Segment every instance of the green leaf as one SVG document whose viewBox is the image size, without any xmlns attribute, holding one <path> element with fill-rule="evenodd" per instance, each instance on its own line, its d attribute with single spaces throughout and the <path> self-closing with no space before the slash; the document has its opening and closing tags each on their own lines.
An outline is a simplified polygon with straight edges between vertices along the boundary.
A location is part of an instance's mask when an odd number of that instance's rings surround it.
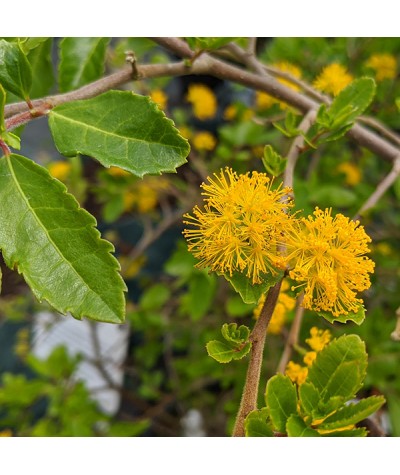
<svg viewBox="0 0 400 475">
<path fill-rule="evenodd" d="M 356 429 L 345 430 L 341 430 L 330 432 L 325 434 L 321 434 L 322 437 L 363 437 L 367 436 L 367 430 L 364 428 L 354 428 Z"/>
<path fill-rule="evenodd" d="M 140 299 L 139 305 L 141 310 L 154 310 L 159 309 L 169 300 L 171 293 L 169 289 L 164 284 L 158 283 L 145 290 L 143 294 Z"/>
<path fill-rule="evenodd" d="M 400 399 L 397 394 L 392 394 L 394 395 L 389 394 L 387 398 L 388 399 L 387 404 L 390 420 L 392 430 L 391 431 L 391 435 L 394 437 L 400 437 Z"/>
<path fill-rule="evenodd" d="M 278 176 L 282 174 L 286 167 L 287 160 L 283 158 L 280 154 L 275 151 L 271 145 L 266 145 L 264 148 L 264 156 L 262 157 L 262 161 L 265 168 L 268 173 L 274 176 Z"/>
<path fill-rule="evenodd" d="M 149 428 L 151 424 L 149 420 L 142 420 L 133 422 L 125 421 L 119 421 L 115 422 L 111 425 L 109 430 L 107 434 L 108 437 L 136 437 L 142 434 Z"/>
<path fill-rule="evenodd" d="M 32 71 L 29 63 L 19 44 L 15 43 L 11 43 L 4 40 L 0 40 L 0 82 L 4 87 L 4 88 L 25 100 L 29 100 L 29 94 L 32 82 Z"/>
<path fill-rule="evenodd" d="M 320 434 L 315 430 L 307 426 L 303 420 L 300 416 L 296 414 L 292 414 L 289 418 L 286 425 L 286 429 L 288 437 L 320 437 Z"/>
<path fill-rule="evenodd" d="M 197 271 L 192 274 L 189 281 L 189 286 L 187 294 L 185 296 L 187 299 L 187 309 L 191 317 L 195 321 L 197 321 L 203 317 L 209 310 L 213 301 L 217 284 L 215 275 L 209 275 L 205 272 Z"/>
<path fill-rule="evenodd" d="M 278 282 L 282 277 L 283 273 L 278 271 L 276 275 L 268 274 L 264 274 L 263 277 L 264 281 L 260 284 L 252 284 L 250 279 L 244 274 L 238 272 L 234 272 L 231 277 L 229 274 L 223 274 L 226 279 L 230 282 L 235 291 L 239 293 L 242 298 L 243 302 L 247 304 L 252 304 L 257 303 L 262 295 L 267 292 L 267 290 Z"/>
<path fill-rule="evenodd" d="M 238 360 L 242 358 L 249 353 L 252 343 L 248 342 L 240 347 L 235 346 L 226 342 L 222 342 L 217 340 L 213 340 L 207 343 L 206 348 L 209 355 L 217 361 L 221 363 L 228 363 L 233 360 L 231 359 Z"/>
<path fill-rule="evenodd" d="M 30 92 L 31 99 L 45 96 L 49 93 L 54 83 L 54 75 L 51 55 L 53 42 L 53 38 L 50 38 L 45 41 L 39 42 L 35 48 L 30 50 L 27 56 L 32 69 L 32 86 Z"/>
<path fill-rule="evenodd" d="M 35 49 L 39 46 L 44 42 L 45 42 L 50 38 L 46 37 L 26 37 L 24 38 L 19 38 L 19 43 L 23 52 L 26 54 Z"/>
<path fill-rule="evenodd" d="M 318 353 L 317 358 L 309 369 L 306 382 L 311 382 L 321 395 L 322 402 L 328 402 L 329 399 L 336 396 L 341 397 L 347 400 L 352 398 L 361 387 L 366 374 L 367 360 L 367 356 L 364 342 L 356 335 L 346 335 L 334 340 Z"/>
<path fill-rule="evenodd" d="M 307 415 L 312 416 L 314 412 L 318 405 L 320 399 L 320 395 L 318 391 L 312 383 L 309 382 L 305 382 L 299 386 L 299 397 L 301 405 L 303 409 Z"/>
<path fill-rule="evenodd" d="M 140 177 L 146 174 L 161 174 L 161 172 L 175 172 L 177 167 L 186 162 L 185 158 L 189 152 L 189 146 L 187 140 L 180 136 L 172 121 L 166 118 L 164 114 L 148 97 L 137 95 L 128 91 L 109 91 L 95 98 L 67 103 L 54 108 L 50 113 L 49 124 L 56 146 L 61 153 L 68 156 L 72 156 L 78 153 L 88 155 L 95 158 L 106 167 L 117 166 L 131 172 Z"/>
<path fill-rule="evenodd" d="M 325 184 L 310 192 L 309 197 L 309 202 L 317 204 L 323 208 L 326 207 L 333 206 L 341 208 L 346 208 L 351 206 L 356 203 L 358 198 L 356 194 L 352 191 L 339 186 L 329 184 Z"/>
<path fill-rule="evenodd" d="M 286 424 L 290 416 L 297 413 L 297 394 L 295 385 L 291 382 L 290 378 L 281 374 L 277 374 L 268 381 L 266 388 L 265 398 L 266 404 L 269 409 L 270 417 L 278 432 L 282 433 L 286 433 Z"/>
<path fill-rule="evenodd" d="M 242 325 L 238 328 L 236 323 L 231 323 L 229 324 L 225 323 L 222 327 L 221 332 L 224 339 L 235 344 L 239 344 L 244 343 L 248 340 L 250 334 L 250 330 L 246 325 Z"/>
<path fill-rule="evenodd" d="M 376 89 L 375 81 L 372 78 L 364 77 L 356 79 L 337 95 L 333 101 L 328 111 L 328 113 L 334 123 L 334 127 L 337 128 L 343 126 L 352 122 L 367 109 L 373 99 Z M 351 107 L 351 111 L 349 110 L 349 106 Z"/>
<path fill-rule="evenodd" d="M 127 289 L 118 272 L 119 266 L 117 261 L 110 253 L 114 250 L 112 244 L 100 238 L 99 233 L 95 228 L 96 222 L 94 218 L 79 206 L 73 196 L 66 193 L 66 188 L 62 183 L 50 176 L 47 170 L 22 156 L 13 154 L 0 160 L 0 197 L 2 205 L 0 209 L 0 244 L 6 264 L 11 268 L 17 268 L 39 300 L 45 299 L 57 310 L 62 313 L 70 312 L 77 319 L 84 317 L 106 322 L 121 323 L 124 319 L 125 305 L 123 292 Z"/>
<path fill-rule="evenodd" d="M 253 304 L 251 305 L 245 303 L 240 296 L 236 294 L 231 296 L 226 300 L 226 304 L 225 308 L 229 316 L 234 317 L 242 317 L 251 314 L 255 306 Z"/>
<path fill-rule="evenodd" d="M 6 93 L 4 89 L 0 83 L 0 138 L 2 135 L 6 130 L 6 128 L 4 118 L 4 109 L 6 101 Z"/>
<path fill-rule="evenodd" d="M 267 408 L 263 408 L 260 410 L 256 410 L 249 413 L 245 420 L 245 433 L 246 437 L 273 437 L 274 435 L 273 431 L 270 426 L 268 422 L 269 418 L 269 413 Z"/>
<path fill-rule="evenodd" d="M 220 48 L 225 45 L 236 39 L 235 37 L 187 37 L 185 38 L 191 49 L 198 50 L 214 50 Z"/>
<path fill-rule="evenodd" d="M 59 85 L 60 92 L 66 92 L 80 87 L 102 77 L 104 72 L 106 51 L 110 38 L 94 37 L 68 37 L 63 39 L 60 43 Z"/>
<path fill-rule="evenodd" d="M 357 312 L 350 312 L 349 314 L 345 315 L 333 316 L 331 312 L 318 311 L 317 313 L 331 323 L 337 322 L 344 323 L 348 321 L 352 321 L 358 325 L 362 324 L 365 318 L 365 308 L 361 303 Z"/>
<path fill-rule="evenodd" d="M 379 409 L 385 402 L 385 398 L 382 396 L 373 396 L 360 400 L 359 402 L 350 404 L 345 406 L 324 420 L 318 427 L 318 429 L 329 430 L 340 429 L 340 428 L 355 424 L 369 416 Z"/>
</svg>

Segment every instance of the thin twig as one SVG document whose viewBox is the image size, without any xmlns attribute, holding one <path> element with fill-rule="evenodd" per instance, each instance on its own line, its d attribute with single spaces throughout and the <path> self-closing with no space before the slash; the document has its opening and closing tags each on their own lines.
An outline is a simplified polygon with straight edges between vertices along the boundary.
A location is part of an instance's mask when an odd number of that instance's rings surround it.
<svg viewBox="0 0 400 475">
<path fill-rule="evenodd" d="M 392 141 L 395 145 L 400 145 L 400 136 L 391 130 L 386 127 L 385 125 L 375 118 L 363 116 L 360 116 L 356 119 L 360 122 L 373 128 L 378 132 L 388 139 Z"/>
<path fill-rule="evenodd" d="M 303 135 L 298 135 L 293 141 L 291 146 L 287 155 L 287 162 L 284 174 L 284 178 L 283 182 L 285 186 L 293 188 L 293 179 L 295 167 L 298 158 L 303 148 L 304 144 L 304 139 Z M 299 125 L 298 129 L 305 134 L 307 132 L 314 122 L 316 117 L 316 113 L 315 110 L 311 110 L 305 115 L 303 119 Z"/>
<path fill-rule="evenodd" d="M 257 409 L 257 404 L 260 376 L 267 329 L 275 307 L 279 294 L 282 281 L 281 279 L 275 286 L 271 287 L 268 293 L 259 317 L 251 333 L 250 338 L 252 345 L 249 364 L 239 410 L 232 435 L 236 437 L 242 437 L 246 434 L 244 424 L 247 416 L 250 412 Z"/>
<path fill-rule="evenodd" d="M 302 307 L 302 303 L 304 296 L 303 292 L 298 296 L 296 308 L 295 316 L 290 329 L 289 334 L 286 340 L 285 345 L 280 361 L 278 365 L 277 372 L 284 373 L 286 367 L 291 357 L 294 346 L 298 344 L 298 340 L 304 313 L 304 307 Z"/>
<path fill-rule="evenodd" d="M 386 176 L 378 185 L 373 193 L 361 207 L 357 213 L 353 220 L 358 220 L 364 212 L 374 207 L 379 200 L 383 195 L 394 183 L 400 175 L 400 154 L 394 162 L 393 166 L 390 172 Z"/>
</svg>

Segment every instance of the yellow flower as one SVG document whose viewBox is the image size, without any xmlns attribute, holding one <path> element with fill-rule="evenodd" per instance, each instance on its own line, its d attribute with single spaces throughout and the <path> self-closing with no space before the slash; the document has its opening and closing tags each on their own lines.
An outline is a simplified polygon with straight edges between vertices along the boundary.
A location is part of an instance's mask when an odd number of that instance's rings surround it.
<svg viewBox="0 0 400 475">
<path fill-rule="evenodd" d="M 148 212 L 154 209 L 157 205 L 158 199 L 158 195 L 155 189 L 144 182 L 140 182 L 137 187 L 137 205 L 139 212 L 144 213 Z"/>
<path fill-rule="evenodd" d="M 160 89 L 156 89 L 150 93 L 150 96 L 152 100 L 156 103 L 157 103 L 158 107 L 163 110 L 166 108 L 168 99 L 167 95 L 161 90 Z"/>
<path fill-rule="evenodd" d="M 15 354 L 21 358 L 25 358 L 28 354 L 30 349 L 29 336 L 29 329 L 25 328 L 22 328 L 17 332 L 16 337 L 16 343 L 14 347 Z"/>
<path fill-rule="evenodd" d="M 68 162 L 62 161 L 59 161 L 51 163 L 48 166 L 49 173 L 55 178 L 61 181 L 65 181 L 69 174 L 71 170 L 71 164 Z"/>
<path fill-rule="evenodd" d="M 185 126 L 181 126 L 180 128 L 179 126 L 179 132 L 184 138 L 189 139 L 192 137 L 192 133 L 190 129 L 189 128 Z"/>
<path fill-rule="evenodd" d="M 350 162 L 343 162 L 337 167 L 337 171 L 343 173 L 345 176 L 345 180 L 348 185 L 353 186 L 357 185 L 361 180 L 362 178 L 362 173 L 361 168 Z"/>
<path fill-rule="evenodd" d="M 262 110 L 272 107 L 275 103 L 279 103 L 281 108 L 283 109 L 287 107 L 285 103 L 277 100 L 268 94 L 262 91 L 256 91 L 256 105 L 257 109 Z M 288 73 L 295 78 L 300 79 L 301 77 L 301 70 L 296 66 L 288 62 L 285 61 L 272 64 L 273 67 L 280 70 L 280 71 Z M 300 89 L 298 85 L 295 84 L 287 79 L 283 78 L 276 78 L 279 82 L 296 91 Z"/>
<path fill-rule="evenodd" d="M 381 81 L 385 79 L 394 79 L 397 74 L 397 66 L 396 59 L 393 55 L 385 53 L 380 54 L 375 54 L 370 57 L 366 63 L 366 66 L 370 68 L 375 70 L 376 80 Z"/>
<path fill-rule="evenodd" d="M 196 133 L 192 139 L 193 146 L 198 150 L 212 151 L 215 147 L 217 142 L 216 141 L 215 137 L 209 132 L 203 131 L 205 132 L 200 132 Z"/>
<path fill-rule="evenodd" d="M 303 306 L 308 309 L 331 312 L 333 316 L 346 315 L 350 312 L 357 312 L 362 300 L 356 297 L 356 292 L 370 288 L 369 273 L 374 272 L 374 263 L 365 254 L 369 252 L 368 244 L 371 240 L 358 221 L 354 222 L 341 214 L 331 217 L 331 208 L 324 211 L 316 208 L 314 215 L 301 219 L 296 231 L 289 230 L 287 238 L 288 259 L 292 267 L 289 276 L 300 283 L 298 287 L 304 287 L 304 295 Z"/>
<path fill-rule="evenodd" d="M 346 86 L 352 82 L 353 76 L 349 73 L 345 67 L 340 64 L 336 63 L 332 63 L 324 68 L 314 82 L 314 87 L 319 90 L 326 93 L 332 94 L 335 96 L 339 94 Z"/>
<path fill-rule="evenodd" d="M 217 103 L 216 98 L 214 94 L 211 89 L 204 85 L 200 84 L 194 84 L 189 86 L 188 93 L 186 97 L 187 101 L 191 103 L 193 107 L 193 112 L 196 117 L 201 120 L 204 120 L 212 118 L 215 116 L 217 109 Z"/>
<path fill-rule="evenodd" d="M 306 353 L 303 359 L 304 363 L 308 366 L 306 367 L 310 367 L 316 358 L 317 356 L 317 352 L 315 351 L 310 351 Z"/>
<path fill-rule="evenodd" d="M 188 242 L 188 248 L 199 261 L 197 267 L 208 267 L 213 271 L 225 273 L 243 272 L 255 283 L 261 283 L 265 273 L 276 273 L 276 267 L 282 268 L 286 265 L 278 249 L 284 232 L 289 227 L 293 219 L 284 212 L 293 204 L 286 197 L 290 189 L 280 186 L 272 190 L 272 182 L 265 173 L 252 172 L 252 174 L 237 175 L 232 169 L 227 168 L 212 178 L 208 176 L 208 184 L 202 183 L 205 204 L 202 210 L 197 205 L 193 210 L 193 216 L 186 214 L 184 223 L 190 225 L 193 229 L 185 229 L 183 233 Z"/>
<path fill-rule="evenodd" d="M 285 292 L 289 289 L 289 285 L 285 279 L 282 284 L 278 300 L 271 318 L 267 331 L 268 333 L 276 335 L 280 334 L 283 327 L 287 320 L 287 316 L 288 312 L 294 308 L 295 304 L 295 299 L 291 296 Z M 264 293 L 261 297 L 257 306 L 253 312 L 254 317 L 258 319 L 261 311 L 265 302 L 266 297 Z"/>
<path fill-rule="evenodd" d="M 224 119 L 228 121 L 233 120 L 237 115 L 237 108 L 234 104 L 230 104 L 224 111 Z"/>
<path fill-rule="evenodd" d="M 285 374 L 291 379 L 291 381 L 299 385 L 303 384 L 307 377 L 308 373 L 308 368 L 295 363 L 293 361 L 289 361 L 287 365 L 285 370 Z"/>
<path fill-rule="evenodd" d="M 12 437 L 12 431 L 10 429 L 7 429 L 0 431 L 0 437 Z"/>
<path fill-rule="evenodd" d="M 331 338 L 331 334 L 329 330 L 321 330 L 316 327 L 312 327 L 310 331 L 311 338 L 307 339 L 306 338 L 306 342 L 314 352 L 318 353 L 330 342 Z"/>
<path fill-rule="evenodd" d="M 109 174 L 115 177 L 126 176 L 130 175 L 131 174 L 127 171 L 119 167 L 113 166 L 112 166 L 107 169 L 107 170 Z"/>
</svg>

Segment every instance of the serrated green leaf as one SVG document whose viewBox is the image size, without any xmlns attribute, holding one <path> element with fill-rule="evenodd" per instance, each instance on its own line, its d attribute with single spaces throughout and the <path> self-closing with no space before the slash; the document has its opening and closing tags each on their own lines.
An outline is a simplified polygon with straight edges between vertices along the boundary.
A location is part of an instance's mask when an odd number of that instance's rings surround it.
<svg viewBox="0 0 400 475">
<path fill-rule="evenodd" d="M 256 410 L 249 413 L 245 420 L 245 437 L 273 437 L 274 435 L 273 431 L 268 422 L 269 418 L 269 413 L 267 408 L 263 408 L 260 410 Z"/>
<path fill-rule="evenodd" d="M 318 353 L 317 358 L 309 369 L 306 382 L 311 382 L 320 393 L 322 401 L 326 402 L 333 397 L 342 397 L 347 400 L 352 398 L 361 387 L 366 374 L 367 360 L 367 356 L 364 342 L 356 335 L 344 335 L 339 338 L 334 340 Z"/>
<path fill-rule="evenodd" d="M 320 434 L 316 430 L 309 427 L 306 424 L 300 416 L 296 414 L 292 414 L 289 418 L 286 425 L 286 432 L 289 437 L 320 437 Z"/>
<path fill-rule="evenodd" d="M 385 398 L 382 396 L 372 396 L 361 400 L 356 403 L 352 403 L 343 407 L 323 421 L 318 427 L 318 429 L 331 430 L 339 429 L 359 422 L 372 414 L 380 408 L 385 402 Z"/>
<path fill-rule="evenodd" d="M 266 387 L 265 400 L 270 413 L 270 417 L 277 431 L 281 433 L 286 433 L 286 424 L 290 416 L 297 413 L 297 397 L 296 388 L 290 379 L 290 378 L 281 374 L 278 374 L 269 379 Z"/>
<path fill-rule="evenodd" d="M 75 89 L 102 77 L 104 72 L 106 51 L 110 38 L 94 37 L 68 37 L 63 39 L 60 43 L 59 85 L 60 91 L 65 92 Z"/>
<path fill-rule="evenodd" d="M 357 324 L 357 325 L 361 325 L 365 319 L 365 307 L 361 304 L 357 312 L 350 312 L 349 314 L 345 315 L 334 316 L 328 312 L 318 311 L 317 313 L 331 323 L 338 322 L 342 323 L 346 323 L 347 321 L 351 321 Z"/>
<path fill-rule="evenodd" d="M 36 47 L 30 50 L 27 56 L 32 69 L 32 84 L 30 94 L 31 99 L 42 97 L 46 96 L 50 91 L 54 83 L 54 75 L 51 55 L 52 49 L 53 39 L 49 38 L 44 41 L 39 42 Z"/>
<path fill-rule="evenodd" d="M 229 274 L 223 274 L 226 279 L 230 282 L 235 291 L 239 293 L 242 298 L 243 302 L 247 304 L 252 304 L 257 303 L 262 295 L 267 292 L 269 288 L 276 284 L 282 277 L 283 273 L 279 272 L 274 276 L 271 274 L 264 274 L 263 277 L 264 281 L 260 284 L 252 284 L 250 279 L 244 274 L 238 272 L 234 272 L 231 277 Z"/>
<path fill-rule="evenodd" d="M 307 415 L 312 416 L 314 412 L 318 405 L 320 399 L 320 395 L 318 391 L 312 383 L 309 382 L 305 382 L 299 386 L 299 397 L 301 405 L 303 409 Z"/>
<path fill-rule="evenodd" d="M 325 434 L 321 434 L 322 437 L 363 437 L 367 436 L 367 430 L 364 428 L 354 428 L 356 429 L 345 430 L 341 430 L 330 432 Z"/>
<path fill-rule="evenodd" d="M 238 328 L 236 323 L 231 323 L 229 324 L 225 323 L 222 327 L 221 332 L 224 339 L 235 344 L 240 344 L 246 342 L 248 339 L 250 334 L 250 330 L 246 325 L 242 325 Z"/>
<path fill-rule="evenodd" d="M 250 351 L 251 347 L 251 343 L 249 342 L 244 345 L 240 347 L 234 345 L 227 342 L 222 342 L 217 340 L 213 340 L 207 343 L 206 348 L 209 355 L 217 361 L 221 363 L 229 363 L 232 359 L 237 360 L 243 358 Z"/>
<path fill-rule="evenodd" d="M 15 43 L 11 43 L 4 40 L 0 40 L 0 83 L 9 91 L 25 100 L 29 100 L 29 94 L 32 82 L 32 71 L 28 60 L 26 56 L 23 52 L 19 44 Z"/>
<path fill-rule="evenodd" d="M 328 111 L 330 117 L 333 123 L 336 121 L 335 127 L 343 126 L 352 122 L 367 109 L 373 98 L 375 93 L 376 87 L 375 81 L 372 78 L 365 77 L 356 79 L 338 94 L 332 103 Z M 349 110 L 349 106 L 352 107 L 352 111 Z M 336 120 L 342 116 L 340 121 Z M 342 113 L 346 110 L 346 114 Z"/>
<path fill-rule="evenodd" d="M 187 140 L 180 136 L 172 121 L 166 118 L 164 114 L 148 97 L 137 95 L 128 91 L 110 91 L 91 99 L 77 101 L 61 105 L 53 109 L 49 115 L 49 124 L 56 146 L 61 153 L 68 156 L 72 156 L 79 153 L 91 156 L 95 158 L 106 167 L 117 166 L 126 170 L 140 177 L 146 174 L 160 174 L 164 172 L 175 172 L 177 167 L 186 162 L 186 157 L 189 152 L 189 146 Z"/>
<path fill-rule="evenodd" d="M 353 123 L 351 123 L 344 126 L 325 136 L 321 137 L 321 138 L 318 142 L 318 144 L 320 144 L 337 140 L 342 137 L 353 127 Z"/>
<path fill-rule="evenodd" d="M 20 137 L 19 137 L 13 133 L 9 132 L 3 132 L 1 135 L 1 139 L 7 144 L 11 147 L 18 150 L 20 149 Z"/>
<path fill-rule="evenodd" d="M 127 289 L 118 272 L 119 264 L 111 254 L 114 249 L 111 243 L 99 238 L 99 232 L 95 229 L 96 221 L 89 213 L 82 209 L 72 195 L 67 194 L 63 184 L 50 176 L 47 170 L 21 155 L 12 154 L 0 160 L 0 197 L 2 205 L 0 209 L 0 245 L 6 264 L 11 268 L 17 268 L 39 300 L 45 299 L 57 310 L 62 313 L 70 312 L 77 319 L 84 317 L 106 322 L 121 323 L 124 319 L 125 305 L 123 292 Z"/>
</svg>

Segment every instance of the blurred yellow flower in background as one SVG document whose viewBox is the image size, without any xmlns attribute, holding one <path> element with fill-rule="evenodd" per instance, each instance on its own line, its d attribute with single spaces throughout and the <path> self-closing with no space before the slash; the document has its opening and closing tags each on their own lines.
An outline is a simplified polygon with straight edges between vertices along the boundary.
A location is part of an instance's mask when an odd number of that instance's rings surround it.
<svg viewBox="0 0 400 475">
<path fill-rule="evenodd" d="M 335 96 L 339 94 L 344 88 L 352 82 L 354 78 L 347 70 L 344 66 L 338 63 L 332 63 L 331 65 L 325 66 L 319 75 L 318 75 L 313 84 L 315 88 L 323 92 L 331 94 Z"/>
<path fill-rule="evenodd" d="M 192 143 L 194 147 L 198 150 L 211 151 L 215 148 L 216 144 L 217 143 L 215 138 L 211 133 L 206 131 L 204 131 L 196 133 L 192 139 Z"/>
<path fill-rule="evenodd" d="M 61 181 L 65 181 L 69 174 L 71 170 L 71 165 L 69 162 L 63 161 L 55 161 L 57 162 L 53 162 L 48 165 L 48 170 L 51 175 L 55 178 Z"/>
<path fill-rule="evenodd" d="M 167 95 L 160 89 L 154 89 L 150 94 L 151 99 L 156 103 L 157 103 L 158 107 L 163 110 L 166 108 L 168 99 Z"/>
<path fill-rule="evenodd" d="M 203 120 L 210 119 L 214 117 L 216 113 L 217 109 L 217 101 L 215 96 L 212 90 L 208 87 L 202 84 L 191 84 L 188 89 L 188 93 L 186 97 L 187 101 L 191 103 L 193 107 L 193 113 L 198 119 Z"/>
<path fill-rule="evenodd" d="M 368 67 L 375 70 L 376 81 L 381 81 L 385 79 L 394 79 L 397 74 L 397 64 L 396 59 L 393 55 L 386 53 L 379 54 L 375 54 L 370 57 L 365 64 Z"/>
<path fill-rule="evenodd" d="M 357 185 L 361 181 L 362 177 L 362 172 L 360 168 L 361 167 L 359 167 L 353 163 L 349 162 L 344 162 L 340 164 L 339 164 L 337 168 L 337 171 L 344 174 L 345 176 L 345 180 L 348 185 L 353 186 Z"/>
</svg>

